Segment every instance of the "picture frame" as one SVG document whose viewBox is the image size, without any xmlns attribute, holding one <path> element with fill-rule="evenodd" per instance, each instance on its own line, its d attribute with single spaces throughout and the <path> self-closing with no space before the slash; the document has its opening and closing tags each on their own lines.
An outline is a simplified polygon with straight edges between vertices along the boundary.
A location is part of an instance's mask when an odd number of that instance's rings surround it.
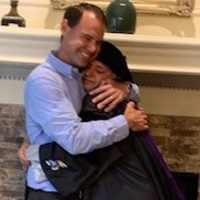
<svg viewBox="0 0 200 200">
<path fill-rule="evenodd" d="M 190 17 L 192 13 L 194 5 L 194 0 L 129 0 L 135 5 L 137 13 L 142 14 L 163 15 L 172 15 L 182 17 Z M 105 11 L 107 7 L 110 3 L 112 1 L 108 0 L 89 0 L 85 1 L 77 0 L 50 0 L 53 8 L 56 9 L 65 9 L 67 6 L 82 2 L 86 2 L 95 4 L 101 8 Z"/>
</svg>

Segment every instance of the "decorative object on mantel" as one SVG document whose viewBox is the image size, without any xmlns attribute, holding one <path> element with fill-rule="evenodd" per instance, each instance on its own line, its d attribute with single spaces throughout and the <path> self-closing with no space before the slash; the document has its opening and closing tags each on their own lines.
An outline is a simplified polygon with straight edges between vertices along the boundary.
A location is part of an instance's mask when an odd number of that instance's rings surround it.
<svg viewBox="0 0 200 200">
<path fill-rule="evenodd" d="M 181 17 L 190 17 L 192 13 L 194 6 L 194 0 L 134 0 L 134 3 L 135 6 L 138 14 L 151 14 L 156 15 L 154 14 L 163 15 L 173 15 Z M 56 9 L 64 9 L 68 6 L 78 1 L 76 0 L 50 0 L 53 8 Z M 98 6 L 104 10 L 105 11 L 109 3 L 109 1 L 107 0 L 103 0 L 99 1 L 95 0 L 87 0 L 88 3 L 92 3 Z M 81 2 L 84 0 L 77 0 Z M 133 1 L 133 0 L 129 0 L 132 1 Z"/>
<path fill-rule="evenodd" d="M 114 0 L 114 1 L 110 3 L 106 11 L 106 16 L 108 23 L 108 27 L 107 31 L 109 32 L 118 33 L 133 33 L 135 32 L 136 24 L 136 10 L 134 5 L 128 0 Z"/>
<path fill-rule="evenodd" d="M 68 6 L 76 4 L 83 2 L 82 0 L 50 0 L 53 8 L 56 9 L 66 9 Z"/>
<path fill-rule="evenodd" d="M 10 0 L 11 9 L 9 13 L 8 14 L 3 16 L 1 23 L 1 25 L 8 26 L 10 24 L 16 24 L 20 27 L 25 27 L 25 22 L 24 18 L 19 15 L 17 9 L 18 4 L 18 0 Z"/>
</svg>

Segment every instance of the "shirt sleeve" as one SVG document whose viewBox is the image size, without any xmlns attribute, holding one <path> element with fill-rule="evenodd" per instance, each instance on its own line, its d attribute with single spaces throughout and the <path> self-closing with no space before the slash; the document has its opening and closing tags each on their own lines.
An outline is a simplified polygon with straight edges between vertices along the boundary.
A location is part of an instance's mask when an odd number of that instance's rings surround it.
<svg viewBox="0 0 200 200">
<path fill-rule="evenodd" d="M 87 122 L 81 122 L 81 120 L 78 116 L 72 104 L 69 99 L 70 99 L 60 88 L 59 90 L 58 84 L 48 79 L 43 78 L 32 81 L 30 81 L 25 91 L 25 97 L 27 113 L 32 119 L 37 126 L 41 126 L 41 130 L 47 135 L 54 141 L 60 145 L 68 152 L 72 154 L 80 154 L 89 152 L 95 149 L 101 148 L 112 144 L 116 142 L 120 141 L 128 136 L 129 132 L 128 126 L 123 114 L 108 120 L 102 120 Z"/>
<path fill-rule="evenodd" d="M 128 84 L 128 85 L 130 89 L 130 93 L 128 97 L 128 100 L 131 100 L 136 102 L 137 103 L 141 102 L 140 101 L 140 94 L 138 85 L 134 83 L 128 82 L 125 83 Z"/>
</svg>

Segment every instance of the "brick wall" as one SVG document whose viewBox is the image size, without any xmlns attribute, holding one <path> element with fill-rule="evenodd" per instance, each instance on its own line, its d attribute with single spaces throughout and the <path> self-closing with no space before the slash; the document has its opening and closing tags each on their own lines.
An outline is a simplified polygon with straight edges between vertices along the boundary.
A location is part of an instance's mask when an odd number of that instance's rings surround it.
<svg viewBox="0 0 200 200">
<path fill-rule="evenodd" d="M 171 170 L 178 172 L 189 172 L 200 173 L 200 118 L 166 116 L 150 115 L 149 118 L 152 136 L 153 135 L 158 146 L 169 166 Z M 23 200 L 24 195 L 25 175 L 25 170 L 20 163 L 17 157 L 17 151 L 25 135 L 24 120 L 24 109 L 22 106 L 6 105 L 0 105 L 0 200 Z"/>
<path fill-rule="evenodd" d="M 20 106 L 16 106 L 0 105 L 0 200 L 23 200 L 25 180 L 24 179 L 25 175 L 25 171 L 19 161 L 17 156 L 17 152 L 25 134 L 24 121 L 24 109 Z"/>
<path fill-rule="evenodd" d="M 200 173 L 200 118 L 184 117 L 165 116 L 161 116 L 151 115 L 149 119 L 151 130 L 152 135 L 153 135 L 157 145 L 162 153 L 171 170 L 178 172 L 187 172 Z"/>
</svg>

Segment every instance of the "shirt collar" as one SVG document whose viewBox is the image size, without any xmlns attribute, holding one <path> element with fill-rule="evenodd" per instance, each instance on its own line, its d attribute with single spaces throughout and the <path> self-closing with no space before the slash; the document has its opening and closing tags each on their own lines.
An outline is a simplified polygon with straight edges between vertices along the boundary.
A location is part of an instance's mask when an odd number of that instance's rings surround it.
<svg viewBox="0 0 200 200">
<path fill-rule="evenodd" d="M 56 52 L 57 51 L 51 50 L 53 51 L 50 51 L 48 56 L 47 57 L 46 61 L 57 71 L 62 74 L 62 75 L 67 76 L 71 78 L 77 78 L 81 75 L 78 69 L 73 67 L 72 66 L 68 64 L 63 62 L 60 60 L 55 56 Z"/>
</svg>

